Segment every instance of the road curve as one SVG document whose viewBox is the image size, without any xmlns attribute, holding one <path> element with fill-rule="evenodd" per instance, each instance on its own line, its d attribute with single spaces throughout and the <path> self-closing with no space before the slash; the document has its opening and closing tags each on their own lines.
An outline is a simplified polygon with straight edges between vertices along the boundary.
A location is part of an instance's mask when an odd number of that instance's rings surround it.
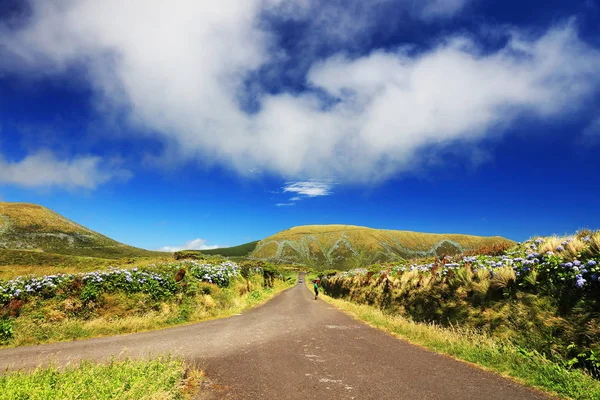
<svg viewBox="0 0 600 400">
<path fill-rule="evenodd" d="M 64 363 L 70 360 L 88 359 L 103 360 L 114 355 L 136 357 L 143 355 L 173 354 L 180 355 L 203 366 L 211 383 L 200 397 L 214 399 L 480 399 L 490 400 L 511 399 L 517 400 L 548 399 L 544 395 L 497 376 L 444 356 L 416 347 L 357 321 L 320 300 L 316 301 L 304 285 L 300 283 L 262 306 L 234 317 L 156 331 L 103 338 L 0 350 L 0 369 L 30 368 L 50 362 Z"/>
</svg>

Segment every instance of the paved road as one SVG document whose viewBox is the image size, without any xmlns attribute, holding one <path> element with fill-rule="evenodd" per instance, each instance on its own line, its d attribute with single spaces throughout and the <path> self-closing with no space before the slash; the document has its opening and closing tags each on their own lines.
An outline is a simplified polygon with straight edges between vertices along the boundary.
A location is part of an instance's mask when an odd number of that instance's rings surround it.
<svg viewBox="0 0 600 400">
<path fill-rule="evenodd" d="M 359 322 L 320 300 L 315 302 L 311 293 L 303 284 L 298 284 L 262 306 L 235 317 L 157 331 L 113 337 L 11 349 L 0 351 L 0 371 L 6 368 L 30 368 L 52 360 L 59 363 L 84 358 L 103 360 L 113 355 L 130 356 L 171 353 L 180 354 L 204 367 L 211 383 L 199 398 L 206 399 L 481 399 L 489 400 L 502 399 L 526 400 L 543 399 L 547 397 L 502 378 L 441 355 L 418 348 Z"/>
</svg>

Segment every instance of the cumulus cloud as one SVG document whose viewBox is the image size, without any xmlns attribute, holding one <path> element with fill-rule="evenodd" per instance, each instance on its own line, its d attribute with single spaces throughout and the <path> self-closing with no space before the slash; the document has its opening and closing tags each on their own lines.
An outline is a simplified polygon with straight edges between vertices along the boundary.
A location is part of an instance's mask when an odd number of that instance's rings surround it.
<svg viewBox="0 0 600 400">
<path fill-rule="evenodd" d="M 197 238 L 187 242 L 184 246 L 165 246 L 156 250 L 159 251 L 170 252 L 174 252 L 184 250 L 206 250 L 219 248 L 219 245 L 207 245 L 205 239 Z"/>
<path fill-rule="evenodd" d="M 130 172 L 103 160 L 101 157 L 86 155 L 63 160 L 59 159 L 52 153 L 48 151 L 41 151 L 27 156 L 19 161 L 13 162 L 5 160 L 0 155 L 0 183 L 29 187 L 54 187 L 94 189 L 98 186 L 114 179 L 125 180 L 131 176 Z"/>
<path fill-rule="evenodd" d="M 167 6 L 160 2 L 104 0 L 32 0 L 32 17 L 17 31 L 0 31 L 5 69 L 17 65 L 22 70 L 62 73 L 71 65 L 84 66 L 100 100 L 127 114 L 130 122 L 165 143 L 165 155 L 174 163 L 189 160 L 226 165 L 244 174 L 251 169 L 299 180 L 334 178 L 338 181 L 374 182 L 417 167 L 437 156 L 431 149 L 478 141 L 490 135 L 498 135 L 522 117 L 558 118 L 580 105 L 600 84 L 596 66 L 600 64 L 600 52 L 580 39 L 573 23 L 553 27 L 540 36 L 531 36 L 517 30 L 504 31 L 509 38 L 505 46 L 490 52 L 469 36 L 453 36 L 428 49 L 379 50 L 357 57 L 341 52 L 317 63 L 313 58 L 304 83 L 307 90 L 274 91 L 247 83 L 258 71 L 278 73 L 278 69 L 268 70 L 282 55 L 273 32 L 260 23 L 266 12 L 283 14 L 280 2 L 257 0 L 207 2 L 183 1 Z M 423 15 L 449 15 L 461 9 L 465 1 L 424 1 Z M 321 2 L 295 0 L 294 5 L 308 4 L 310 11 Z M 248 95 L 256 106 L 248 112 Z M 337 35 L 325 29 L 323 35 Z"/>
</svg>

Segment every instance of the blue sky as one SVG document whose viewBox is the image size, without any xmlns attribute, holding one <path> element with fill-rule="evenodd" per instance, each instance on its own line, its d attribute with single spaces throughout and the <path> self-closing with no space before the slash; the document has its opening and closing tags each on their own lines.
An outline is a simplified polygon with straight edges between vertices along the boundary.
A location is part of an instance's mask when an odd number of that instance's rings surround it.
<svg viewBox="0 0 600 400">
<path fill-rule="evenodd" d="M 147 249 L 228 246 L 262 238 L 295 225 L 340 223 L 390 229 L 505 236 L 519 241 L 539 234 L 568 233 L 584 227 L 600 228 L 600 71 L 600 4 L 594 1 L 388 0 L 224 0 L 217 3 L 182 1 L 168 7 L 159 3 L 80 0 L 0 0 L 0 199 L 41 204 L 117 240 Z"/>
</svg>

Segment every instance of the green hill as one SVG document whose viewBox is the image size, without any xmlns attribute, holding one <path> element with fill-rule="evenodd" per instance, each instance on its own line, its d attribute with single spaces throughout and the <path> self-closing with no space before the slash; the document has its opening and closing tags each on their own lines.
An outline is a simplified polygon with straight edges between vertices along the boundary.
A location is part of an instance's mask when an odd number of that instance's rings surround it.
<svg viewBox="0 0 600 400">
<path fill-rule="evenodd" d="M 310 265 L 331 268 L 348 268 L 365 266 L 377 262 L 386 262 L 421 257 L 451 255 L 488 246 L 500 244 L 510 246 L 516 242 L 500 237 L 485 237 L 457 234 L 435 234 L 406 231 L 386 230 L 347 225 L 310 225 L 296 227 L 282 231 L 259 242 L 250 256 L 254 258 L 282 262 L 298 262 Z"/>
<path fill-rule="evenodd" d="M 17 250 L 30 253 L 41 252 L 73 256 L 81 256 L 114 259 L 125 257 L 148 257 L 159 256 L 164 254 L 133 247 L 120 243 L 78 224 L 42 206 L 23 203 L 14 203 L 0 202 L 0 251 Z"/>
<path fill-rule="evenodd" d="M 225 257 L 244 257 L 249 255 L 256 247 L 259 241 L 251 242 L 236 246 L 213 249 L 201 250 L 186 250 L 175 252 L 174 255 L 176 259 L 187 258 L 198 258 L 197 256 L 202 254 L 211 255 L 221 255 Z"/>
</svg>

